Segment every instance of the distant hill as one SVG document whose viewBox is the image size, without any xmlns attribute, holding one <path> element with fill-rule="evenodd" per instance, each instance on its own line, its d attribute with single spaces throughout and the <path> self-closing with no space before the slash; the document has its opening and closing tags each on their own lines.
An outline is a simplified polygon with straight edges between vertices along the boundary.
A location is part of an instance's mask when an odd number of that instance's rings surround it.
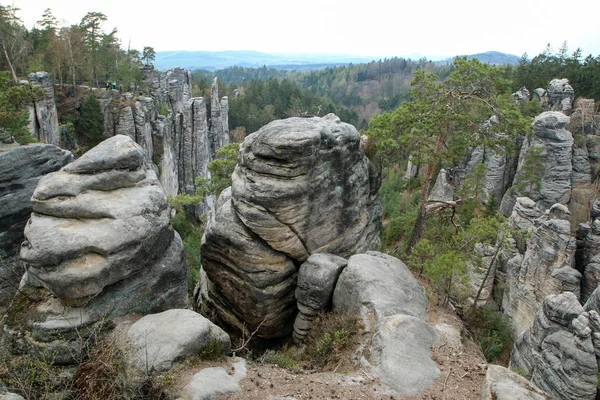
<svg viewBox="0 0 600 400">
<path fill-rule="evenodd" d="M 265 66 L 279 69 L 294 70 L 302 70 L 323 69 L 330 66 L 346 65 L 352 63 L 365 63 L 371 61 L 373 57 L 367 57 L 339 54 L 271 54 L 254 51 L 163 51 L 156 53 L 156 58 L 154 64 L 157 69 L 167 69 L 175 67 L 183 67 L 190 70 L 199 69 L 215 70 L 235 66 L 257 68 Z"/>
<path fill-rule="evenodd" d="M 204 69 L 211 71 L 235 66 L 251 68 L 259 68 L 265 66 L 276 69 L 303 72 L 324 69 L 328 67 L 342 66 L 352 64 L 366 63 L 383 57 L 369 57 L 341 54 L 273 54 L 254 51 L 167 51 L 157 52 L 154 64 L 157 69 L 169 69 L 175 67 L 182 67 L 189 70 Z M 516 65 L 520 57 L 514 55 L 493 51 L 469 55 L 468 59 L 477 58 L 483 62 L 497 65 L 502 64 Z M 438 65 L 451 64 L 454 57 L 434 62 Z"/>
<path fill-rule="evenodd" d="M 467 59 L 477 58 L 480 62 L 496 65 L 504 65 L 502 64 L 514 65 L 518 64 L 520 57 L 510 54 L 494 51 L 489 51 L 487 52 L 467 55 Z M 440 65 L 448 64 L 452 63 L 455 57 L 442 60 L 436 61 L 435 60 L 435 64 Z"/>
</svg>

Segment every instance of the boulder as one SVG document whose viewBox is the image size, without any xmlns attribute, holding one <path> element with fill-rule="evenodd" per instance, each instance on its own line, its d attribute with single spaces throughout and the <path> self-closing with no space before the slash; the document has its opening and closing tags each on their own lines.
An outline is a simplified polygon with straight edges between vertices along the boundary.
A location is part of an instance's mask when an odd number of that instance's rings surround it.
<svg viewBox="0 0 600 400">
<path fill-rule="evenodd" d="M 486 375 L 482 387 L 482 400 L 550 400 L 548 396 L 528 380 L 507 368 L 497 365 L 488 364 Z"/>
<path fill-rule="evenodd" d="M 554 203 L 568 204 L 571 194 L 572 156 L 573 136 L 567 129 L 570 119 L 561 112 L 544 112 L 535 118 L 533 123 L 534 129 L 534 137 L 530 140 L 526 139 L 521 149 L 517 173 L 512 186 L 505 194 L 500 205 L 500 211 L 504 216 L 509 216 L 514 206 L 517 197 L 527 196 L 534 200 L 541 209 L 549 209 Z M 542 164 L 535 167 L 535 169 L 541 171 L 539 186 L 536 177 L 526 176 L 523 167 L 527 158 L 527 153 L 531 147 L 541 148 Z M 530 185 L 532 178 L 534 183 Z"/>
<path fill-rule="evenodd" d="M 347 267 L 341 273 L 333 297 L 333 305 L 335 310 L 361 316 L 364 322 L 366 330 L 374 334 L 371 344 L 364 343 L 363 348 L 370 352 L 373 372 L 387 385 L 402 395 L 415 395 L 421 393 L 440 375 L 436 365 L 429 357 L 430 347 L 439 341 L 439 333 L 425 322 L 427 318 L 427 299 L 421 286 L 408 269 L 400 260 L 385 254 L 376 252 L 368 252 L 364 254 L 358 254 L 349 258 Z M 364 358 L 363 363 L 370 364 Z"/>
<path fill-rule="evenodd" d="M 52 347 L 56 353 L 56 363 L 68 363 L 78 356 L 73 354 L 73 343 L 85 339 L 85 331 L 93 331 L 92 325 L 112 316 L 136 312 L 144 314 L 172 308 L 182 308 L 187 306 L 186 271 L 181 240 L 170 225 L 170 211 L 166 197 L 155 174 L 145 163 L 143 149 L 127 136 L 118 135 L 106 140 L 60 171 L 45 176 L 39 183 L 33 195 L 33 212 L 25 230 L 25 241 L 21 248 L 21 258 L 26 262 L 27 278 L 23 282 L 31 293 L 8 311 L 14 324 L 8 323 L 5 329 L 23 347 L 37 350 Z"/>
<path fill-rule="evenodd" d="M 170 369 L 174 362 L 182 360 L 188 357 L 200 355 L 207 345 L 215 345 L 210 342 L 217 342 L 221 344 L 223 353 L 227 354 L 231 347 L 229 335 L 210 321 L 194 311 L 181 309 L 172 309 L 159 313 L 145 316 L 133 324 L 127 332 L 127 342 L 132 350 L 128 355 L 131 364 L 144 373 L 162 372 Z"/>
<path fill-rule="evenodd" d="M 347 260 L 337 256 L 330 254 L 317 253 L 310 256 L 301 266 L 298 273 L 298 282 L 295 294 L 299 311 L 294 324 L 294 340 L 299 343 L 303 341 L 311 330 L 312 322 L 321 311 L 331 305 L 333 292 L 340 274 L 343 269 L 347 264 Z"/>
<path fill-rule="evenodd" d="M 527 378 L 554 399 L 594 399 L 596 395 L 598 371 L 594 346 L 592 342 L 589 315 L 582 307 L 574 293 L 566 292 L 547 296 L 536 314 L 532 325 L 519 336 L 512 350 L 510 368 L 523 372 Z"/>
<path fill-rule="evenodd" d="M 33 144 L 24 146 L 14 145 L 0 145 L 0 210 L 0 257 L 5 257 L 17 253 L 23 238 L 23 231 L 32 210 L 30 199 L 40 179 L 46 174 L 57 171 L 73 160 L 73 156 L 69 151 L 63 150 L 53 145 L 39 144 Z"/>
<path fill-rule="evenodd" d="M 513 93 L 513 96 L 518 102 L 523 101 L 527 102 L 530 101 L 530 97 L 531 97 L 529 90 L 524 86 L 522 86 L 517 92 Z"/>
<path fill-rule="evenodd" d="M 201 248 L 202 264 L 207 277 L 207 301 L 218 310 L 219 318 L 228 324 L 240 329 L 245 326 L 252 332 L 260 326 L 256 335 L 263 338 L 285 336 L 291 329 L 296 309 L 294 295 L 297 267 L 313 253 L 329 253 L 344 257 L 359 252 L 378 248 L 380 243 L 378 235 L 382 210 L 377 192 L 380 184 L 379 174 L 360 147 L 360 136 L 356 128 L 341 122 L 334 114 L 320 118 L 292 118 L 272 122 L 246 138 L 240 149 L 237 165 L 233 174 L 231 190 L 224 191 L 217 202 L 215 211 L 209 216 Z"/>
<path fill-rule="evenodd" d="M 25 400 L 23 397 L 17 394 L 9 392 L 4 392 L 0 391 L 0 400 Z"/>
<path fill-rule="evenodd" d="M 181 396 L 182 400 L 215 400 L 227 395 L 235 393 L 240 391 L 240 381 L 244 379 L 246 375 L 246 371 L 245 360 L 241 358 L 234 358 L 235 361 L 232 367 L 233 371 L 231 375 L 224 369 L 215 367 L 203 369 L 192 377 L 191 381 L 184 387 Z"/>
<path fill-rule="evenodd" d="M 507 280 L 507 288 L 504 295 L 509 297 L 502 302 L 507 314 L 512 317 L 514 330 L 517 335 L 529 327 L 533 321 L 537 310 L 548 295 L 561 293 L 567 291 L 573 292 L 579 299 L 581 274 L 574 267 L 576 244 L 575 238 L 571 236 L 568 209 L 564 205 L 556 204 L 540 222 L 539 226 L 533 232 L 527 243 L 527 248 L 520 263 L 509 263 L 508 275 L 515 277 Z"/>
</svg>

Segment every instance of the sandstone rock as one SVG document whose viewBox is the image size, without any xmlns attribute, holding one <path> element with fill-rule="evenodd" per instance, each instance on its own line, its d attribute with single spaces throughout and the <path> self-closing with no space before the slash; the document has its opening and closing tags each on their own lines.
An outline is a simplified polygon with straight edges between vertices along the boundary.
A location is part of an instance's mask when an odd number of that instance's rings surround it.
<svg viewBox="0 0 600 400">
<path fill-rule="evenodd" d="M 447 170 L 441 169 L 438 174 L 436 181 L 433 188 L 430 192 L 428 200 L 434 202 L 446 202 L 454 200 L 454 191 L 452 187 L 448 181 L 448 175 Z"/>
<path fill-rule="evenodd" d="M 344 267 L 347 265 L 347 260 L 331 254 L 324 254 L 318 253 L 310 256 L 301 266 L 298 273 L 298 282 L 295 294 L 297 301 L 299 311 L 294 324 L 294 340 L 301 343 L 306 337 L 310 331 L 312 322 L 319 312 L 331 305 L 333 292 L 339 276 Z"/>
<path fill-rule="evenodd" d="M 0 391 L 0 400 L 25 400 L 23 397 L 17 394 L 9 392 L 4 392 Z"/>
<path fill-rule="evenodd" d="M 504 292 L 510 299 L 503 300 L 503 305 L 506 313 L 512 317 L 515 333 L 519 334 L 530 325 L 537 310 L 546 296 L 567 291 L 573 292 L 579 299 L 581 274 L 574 268 L 574 261 L 576 246 L 576 240 L 571 235 L 568 211 L 564 205 L 555 205 L 549 212 L 547 217 L 541 220 L 539 226 L 533 232 L 527 243 L 527 248 L 520 264 L 509 263 L 512 270 L 507 273 L 515 277 L 507 280 L 508 292 Z"/>
<path fill-rule="evenodd" d="M 497 365 L 489 365 L 487 371 L 482 388 L 482 400 L 549 400 L 549 397 L 532 383 L 516 373 L 507 368 Z"/>
<path fill-rule="evenodd" d="M 385 254 L 376 252 L 351 256 L 348 265 L 342 272 L 338 280 L 333 299 L 334 309 L 362 317 L 367 331 L 373 331 L 374 335 L 370 348 L 371 359 L 373 371 L 385 384 L 401 394 L 414 395 L 421 393 L 440 375 L 436 365 L 429 357 L 430 347 L 439 341 L 439 333 L 423 321 L 427 318 L 427 301 L 422 288 L 405 265 L 399 260 Z M 370 364 L 363 359 L 363 363 Z"/>
<path fill-rule="evenodd" d="M 541 106 L 542 106 L 542 109 L 547 110 L 548 96 L 546 89 L 542 88 L 538 88 L 534 90 L 534 94 L 535 98 L 539 101 Z"/>
<path fill-rule="evenodd" d="M 514 96 L 517 101 L 530 101 L 530 93 L 528 89 L 524 86 L 522 86 L 517 92 L 513 94 L 513 98 Z"/>
<path fill-rule="evenodd" d="M 28 146 L 10 145 L 0 145 L 0 195 L 0 257 L 5 257 L 16 253 L 23 238 L 23 230 L 32 210 L 30 199 L 40 179 L 45 175 L 58 170 L 73 160 L 73 155 L 69 152 L 52 145 L 38 144 L 26 145 Z"/>
<path fill-rule="evenodd" d="M 220 101 L 219 98 L 217 78 L 215 76 L 211 88 L 211 105 L 210 128 L 210 140 L 212 144 L 212 154 L 214 155 L 218 149 L 229 143 L 228 113 L 229 107 L 228 98 L 224 97 Z"/>
<path fill-rule="evenodd" d="M 144 373 L 162 372 L 170 369 L 175 361 L 179 361 L 191 356 L 199 356 L 210 341 L 215 341 L 221 343 L 225 354 L 229 352 L 231 345 L 229 335 L 201 315 L 190 310 L 172 309 L 160 313 L 145 316 L 133 324 L 127 332 L 127 341 L 132 350 L 132 354 L 128 354 L 131 364 Z"/>
<path fill-rule="evenodd" d="M 379 176 L 364 153 L 360 149 L 360 136 L 356 128 L 341 122 L 333 113 L 321 118 L 292 118 L 272 122 L 246 138 L 240 149 L 238 163 L 232 178 L 232 198 L 235 209 L 243 223 L 276 250 L 287 254 L 295 260 L 305 261 L 311 253 L 326 252 L 345 257 L 364 251 L 378 248 L 380 244 L 378 236 L 381 211 L 377 191 L 380 184 Z"/>
<path fill-rule="evenodd" d="M 212 283 L 207 282 L 209 297 L 202 300 L 210 302 L 210 307 L 216 309 L 220 319 L 242 331 L 245 322 L 249 332 L 253 332 L 260 324 L 256 337 L 276 337 L 289 334 L 295 306 L 294 292 L 297 272 L 293 260 L 284 254 L 271 248 L 255 234 L 244 225 L 235 212 L 231 203 L 231 189 L 225 189 L 219 198 L 214 211 L 210 213 L 202 242 L 201 252 L 203 268 Z"/>
<path fill-rule="evenodd" d="M 524 372 L 527 378 L 554 399 L 594 399 L 596 395 L 597 377 L 597 364 L 589 324 L 589 315 L 578 302 L 577 297 L 572 293 L 567 292 L 555 295 L 551 295 L 545 298 L 530 328 L 523 332 L 516 341 L 511 356 L 510 367 Z"/>
<path fill-rule="evenodd" d="M 475 256 L 480 261 L 476 264 L 472 262 L 468 262 L 468 271 L 469 281 L 468 286 L 469 292 L 468 297 L 468 301 L 471 306 L 477 298 L 477 307 L 482 307 L 487 304 L 491 297 L 498 261 L 495 259 L 498 255 L 494 246 L 485 245 L 477 243 L 474 250 Z"/>
<path fill-rule="evenodd" d="M 19 326 L 6 325 L 12 336 L 25 340 L 25 347 L 38 348 L 51 347 L 61 354 L 57 362 L 69 362 L 77 354 L 69 354 L 73 345 L 71 339 L 84 336 L 83 329 L 89 329 L 95 323 L 112 315 L 122 315 L 130 312 L 149 313 L 175 307 L 183 308 L 187 305 L 186 276 L 182 242 L 170 225 L 170 208 L 154 172 L 145 166 L 143 149 L 129 137 L 119 135 L 106 140 L 74 162 L 42 179 L 32 197 L 34 211 L 25 229 L 26 240 L 21 249 L 21 257 L 26 263 L 29 283 L 46 289 L 30 289 L 36 293 L 27 298 L 40 300 L 27 305 L 30 311 L 20 317 L 27 322 Z M 9 313 L 24 313 L 23 309 L 10 309 Z"/>
<path fill-rule="evenodd" d="M 565 79 L 553 79 L 550 83 L 547 92 L 550 111 L 558 111 L 563 113 L 569 116 L 572 112 L 574 96 L 574 91 L 572 87 L 569 83 L 568 79 L 564 78 Z"/>
<path fill-rule="evenodd" d="M 233 366 L 233 374 L 231 375 L 222 368 L 206 368 L 195 374 L 191 381 L 183 388 L 182 398 L 185 400 L 213 400 L 229 394 L 235 393 L 240 391 L 240 381 L 246 377 L 246 371 L 245 360 L 237 357 Z"/>
<path fill-rule="evenodd" d="M 257 336 L 265 338 L 282 336 L 289 332 L 295 308 L 293 292 L 295 288 L 297 266 L 314 253 L 324 252 L 346 257 L 356 252 L 378 248 L 381 211 L 377 190 L 380 184 L 379 175 L 360 147 L 360 136 L 354 127 L 343 123 L 332 114 L 322 118 L 293 118 L 273 122 L 246 138 L 240 149 L 231 189 L 223 192 L 217 203 L 215 212 L 209 217 L 201 251 L 203 267 L 207 275 L 207 300 L 218 309 L 219 318 L 241 330 L 244 324 L 251 332 L 260 325 Z"/>
<path fill-rule="evenodd" d="M 577 264 L 583 273 L 583 277 L 581 289 L 581 299 L 584 304 L 600 283 L 600 220 L 596 219 L 591 227 L 585 224 L 580 225 L 578 231 L 577 256 Z"/>
<path fill-rule="evenodd" d="M 44 143 L 58 146 L 60 142 L 60 133 L 57 110 L 56 107 L 53 83 L 47 72 L 39 72 L 28 74 L 29 81 L 32 85 L 41 87 L 44 92 L 44 96 L 33 104 L 32 111 L 32 118 L 30 122 L 30 131 L 38 140 Z"/>
<path fill-rule="evenodd" d="M 547 209 L 556 203 L 566 204 L 570 201 L 572 166 L 572 154 L 573 138 L 570 132 L 566 130 L 570 119 L 560 112 L 544 112 L 534 119 L 533 123 L 534 129 L 534 135 L 531 141 L 526 140 L 521 150 L 519 161 L 519 168 L 512 187 L 507 191 L 502 200 L 500 212 L 507 217 L 511 213 L 517 197 L 528 195 L 543 209 Z M 542 148 L 543 162 L 540 190 L 533 186 L 531 194 L 523 192 L 519 188 L 519 182 L 528 179 L 523 177 L 522 168 L 528 149 L 534 146 Z"/>
</svg>

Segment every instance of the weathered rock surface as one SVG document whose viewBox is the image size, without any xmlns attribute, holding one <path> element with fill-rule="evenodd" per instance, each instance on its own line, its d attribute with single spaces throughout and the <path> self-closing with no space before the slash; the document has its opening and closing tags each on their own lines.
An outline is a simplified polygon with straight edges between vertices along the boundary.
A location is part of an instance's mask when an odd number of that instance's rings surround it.
<svg viewBox="0 0 600 400">
<path fill-rule="evenodd" d="M 0 400 L 25 400 L 23 397 L 17 394 L 9 392 L 4 392 L 0 391 Z"/>
<path fill-rule="evenodd" d="M 333 297 L 334 309 L 361 316 L 367 330 L 374 332 L 370 350 L 372 369 L 382 381 L 400 394 L 415 395 L 420 393 L 425 389 L 440 375 L 436 365 L 429 357 L 430 347 L 439 341 L 439 333 L 425 322 L 427 315 L 427 300 L 422 288 L 405 265 L 400 260 L 382 253 L 373 252 L 351 256 L 348 265 L 341 273 Z"/>
<path fill-rule="evenodd" d="M 530 101 L 530 97 L 531 97 L 529 90 L 524 86 L 522 86 L 517 92 L 513 93 L 513 98 L 514 96 L 517 101 Z"/>
<path fill-rule="evenodd" d="M 523 332 L 516 341 L 511 356 L 510 367 L 523 372 L 527 378 L 554 399 L 595 399 L 597 383 L 597 365 L 594 347 L 592 342 L 589 318 L 589 313 L 584 311 L 577 298 L 573 293 L 566 292 L 561 294 L 551 295 L 545 298 L 530 328 Z"/>
<path fill-rule="evenodd" d="M 572 292 L 579 299 L 581 274 L 574 267 L 576 244 L 575 238 L 571 236 L 568 210 L 565 205 L 557 204 L 551 208 L 547 216 L 543 217 L 527 242 L 527 248 L 521 260 L 520 255 L 509 263 L 506 296 L 503 304 L 506 313 L 512 317 L 514 330 L 517 335 L 530 326 L 538 309 L 546 296 L 567 291 Z"/>
<path fill-rule="evenodd" d="M 582 303 L 585 303 L 600 283 L 600 220 L 596 219 L 591 226 L 586 224 L 581 224 L 577 231 L 577 262 L 578 266 L 583 273 L 583 278 L 581 288 L 581 297 Z"/>
<path fill-rule="evenodd" d="M 246 377 L 246 371 L 245 360 L 238 357 L 233 365 L 233 374 L 230 375 L 224 368 L 206 368 L 195 374 L 189 383 L 183 388 L 182 399 L 187 400 L 215 400 L 229 394 L 235 393 L 240 391 L 240 381 Z"/>
<path fill-rule="evenodd" d="M 181 309 L 172 309 L 159 313 L 145 316 L 133 324 L 127 332 L 127 342 L 132 351 L 128 356 L 131 365 L 135 366 L 138 370 L 146 373 L 157 372 L 162 372 L 170 369 L 174 362 L 182 360 L 187 357 L 200 355 L 210 341 L 221 343 L 224 355 L 228 353 L 231 347 L 229 335 L 210 321 L 194 311 Z"/>
<path fill-rule="evenodd" d="M 347 260 L 331 254 L 316 253 L 310 256 L 301 266 L 298 273 L 298 281 L 295 295 L 299 311 L 294 324 L 294 332 L 293 337 L 296 342 L 302 342 L 311 330 L 312 322 L 322 310 L 331 305 L 333 293 L 340 273 L 347 264 Z"/>
<path fill-rule="evenodd" d="M 469 278 L 468 287 L 468 301 L 471 306 L 475 301 L 478 307 L 483 307 L 491 298 L 498 262 L 497 258 L 498 254 L 497 249 L 493 246 L 485 245 L 477 243 L 474 249 L 475 257 L 481 261 L 477 263 L 471 262 L 468 263 L 468 274 Z"/>
<path fill-rule="evenodd" d="M 295 307 L 294 294 L 297 266 L 314 253 L 324 252 L 346 257 L 354 253 L 378 248 L 381 211 L 377 191 L 380 183 L 379 175 L 360 147 L 360 136 L 357 130 L 331 114 L 323 118 L 293 118 L 273 122 L 246 138 L 240 149 L 237 166 L 233 175 L 231 191 L 224 191 L 217 203 L 215 212 L 209 218 L 201 250 L 203 268 L 207 275 L 208 299 L 219 311 L 219 316 L 229 324 L 241 328 L 244 322 L 251 332 L 261 324 L 256 336 L 265 338 L 282 336 L 289 332 Z"/>
<path fill-rule="evenodd" d="M 533 123 L 534 129 L 534 135 L 531 141 L 526 139 L 521 149 L 521 153 L 519 157 L 519 167 L 512 186 L 503 197 L 500 210 L 503 215 L 509 216 L 512 211 L 517 197 L 527 196 L 531 198 L 543 209 L 549 209 L 554 203 L 568 204 L 571 194 L 572 157 L 573 135 L 566 129 L 569 123 L 569 118 L 560 112 L 544 112 L 534 119 Z M 522 168 L 526 158 L 528 150 L 533 147 L 542 148 L 543 165 L 538 166 L 541 171 L 539 191 L 536 183 L 529 185 L 532 177 L 526 177 Z M 531 193 L 528 192 L 531 186 Z"/>
<path fill-rule="evenodd" d="M 25 297 L 41 300 L 9 311 L 25 321 L 19 326 L 6 325 L 12 337 L 25 342 L 25 347 L 38 348 L 52 347 L 57 353 L 56 363 L 67 363 L 74 357 L 71 339 L 76 337 L 75 332 L 111 315 L 121 315 L 131 312 L 147 313 L 162 311 L 169 308 L 183 308 L 187 305 L 186 276 L 182 241 L 169 224 L 170 210 L 164 193 L 154 172 L 146 167 L 143 149 L 127 136 L 119 135 L 106 140 L 58 172 L 44 176 L 33 195 L 33 213 L 25 229 L 25 241 L 21 249 L 21 257 L 27 264 L 27 282 L 39 289 L 29 288 L 36 294 Z M 30 309 L 25 314 L 23 308 Z"/>
<path fill-rule="evenodd" d="M 430 193 L 428 200 L 434 202 L 446 202 L 454 200 L 454 191 L 448 180 L 448 173 L 445 169 L 441 169 L 438 174 L 436 181 L 432 190 Z"/>
<path fill-rule="evenodd" d="M 209 297 L 201 299 L 210 304 L 210 308 L 217 309 L 219 318 L 229 325 L 242 331 L 244 322 L 251 333 L 261 324 L 261 328 L 256 335 L 260 337 L 274 337 L 283 336 L 289 333 L 295 307 L 294 291 L 296 283 L 297 270 L 292 259 L 282 253 L 275 251 L 242 223 L 232 205 L 230 189 L 226 189 L 220 196 L 213 211 L 209 215 L 202 243 L 201 252 L 203 268 L 210 280 L 207 284 Z"/>
<path fill-rule="evenodd" d="M 272 122 L 246 138 L 240 149 L 238 163 L 232 178 L 232 197 L 235 210 L 244 224 L 268 243 L 274 249 L 289 255 L 294 260 L 305 261 L 311 253 L 326 252 L 345 257 L 371 249 L 377 249 L 380 244 L 378 236 L 381 211 L 377 191 L 380 184 L 379 175 L 360 147 L 360 135 L 353 126 L 343 123 L 333 113 L 321 118 L 292 118 Z"/>
<path fill-rule="evenodd" d="M 574 91 L 572 87 L 569 83 L 568 79 L 564 78 L 562 79 L 553 79 L 550 83 L 547 90 L 548 102 L 551 111 L 558 111 L 570 116 L 572 112 L 574 96 Z"/>
<path fill-rule="evenodd" d="M 548 396 L 528 380 L 507 368 L 497 365 L 488 364 L 485 379 L 482 386 L 482 400 L 549 400 Z"/>
<path fill-rule="evenodd" d="M 30 111 L 30 124 L 29 129 L 32 134 L 41 142 L 58 146 L 61 139 L 57 112 L 55 100 L 55 96 L 53 83 L 47 72 L 30 73 L 28 77 L 30 84 L 41 87 L 44 92 L 44 96 L 33 104 Z"/>
<path fill-rule="evenodd" d="M 23 238 L 23 230 L 32 210 L 30 199 L 40 179 L 45 175 L 58 170 L 73 160 L 73 155 L 69 152 L 52 145 L 38 144 L 26 145 L 28 146 L 10 145 L 0 145 L 0 257 L 5 257 L 16 253 Z"/>
</svg>

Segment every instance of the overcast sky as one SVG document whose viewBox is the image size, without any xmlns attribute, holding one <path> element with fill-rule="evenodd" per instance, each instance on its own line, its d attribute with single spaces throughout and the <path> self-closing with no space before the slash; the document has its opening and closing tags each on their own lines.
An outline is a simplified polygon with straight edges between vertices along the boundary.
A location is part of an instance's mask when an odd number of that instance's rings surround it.
<svg viewBox="0 0 600 400">
<path fill-rule="evenodd" d="M 553 0 L 506 0 L 502 1 L 468 0 L 371 0 L 357 1 L 307 0 L 297 1 L 275 0 L 144 0 L 0 0 L 3 5 L 10 3 L 21 9 L 19 13 L 27 28 L 31 28 L 46 8 L 50 8 L 58 19 L 70 24 L 78 23 L 87 12 L 98 11 L 107 15 L 108 19 L 104 26 L 105 32 L 117 27 L 124 48 L 131 40 L 131 47 L 140 50 L 145 46 L 152 46 L 156 51 L 175 50 L 253 50 L 275 53 L 340 53 L 370 56 L 421 56 L 436 57 L 475 53 L 494 50 L 519 55 L 527 52 L 531 57 L 543 51 L 548 42 L 556 49 L 566 40 L 571 52 L 580 46 L 584 54 L 600 55 L 600 0 L 584 0 L 573 3 Z"/>
</svg>

